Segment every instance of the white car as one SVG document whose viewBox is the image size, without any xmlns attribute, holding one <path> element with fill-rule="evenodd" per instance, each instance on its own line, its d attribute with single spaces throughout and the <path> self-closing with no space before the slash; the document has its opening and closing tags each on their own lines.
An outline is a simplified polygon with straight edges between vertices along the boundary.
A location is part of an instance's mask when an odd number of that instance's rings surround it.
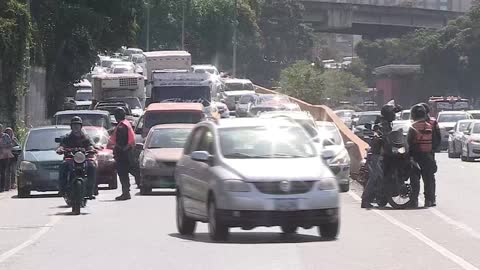
<svg viewBox="0 0 480 270">
<path fill-rule="evenodd" d="M 217 68 L 215 66 L 211 65 L 192 65 L 192 67 L 191 69 L 193 73 L 209 73 L 216 76 L 219 76 L 219 72 Z"/>
<path fill-rule="evenodd" d="M 447 150 L 448 148 L 448 144 L 449 134 L 450 130 L 452 130 L 459 120 L 472 119 L 472 117 L 468 112 L 462 111 L 443 111 L 438 114 L 437 121 L 438 122 L 441 134 L 441 144 L 440 149 L 443 150 Z"/>
<path fill-rule="evenodd" d="M 353 115 L 355 111 L 353 110 L 337 110 L 333 112 L 344 122 L 346 126 L 350 129 L 352 128 L 352 121 Z"/>
<path fill-rule="evenodd" d="M 231 111 L 235 110 L 235 105 L 239 100 L 241 96 L 249 94 L 255 94 L 255 89 L 253 84 L 250 80 L 246 79 L 228 79 L 224 81 L 224 91 L 221 92 L 220 97 L 228 107 Z"/>
<path fill-rule="evenodd" d="M 316 123 L 321 144 L 322 144 L 322 151 L 329 151 L 331 158 L 325 160 L 328 165 L 338 182 L 340 192 L 348 192 L 350 187 L 350 171 L 351 161 L 349 156 L 348 149 L 354 146 L 354 143 L 350 141 L 345 143 L 344 142 L 340 132 L 333 122 L 323 121 L 317 121 Z"/>
<path fill-rule="evenodd" d="M 480 120 L 473 120 L 470 124 L 465 132 L 464 131 L 465 136 L 463 137 L 461 157 L 461 161 L 473 161 L 478 158 L 480 158 Z"/>
</svg>

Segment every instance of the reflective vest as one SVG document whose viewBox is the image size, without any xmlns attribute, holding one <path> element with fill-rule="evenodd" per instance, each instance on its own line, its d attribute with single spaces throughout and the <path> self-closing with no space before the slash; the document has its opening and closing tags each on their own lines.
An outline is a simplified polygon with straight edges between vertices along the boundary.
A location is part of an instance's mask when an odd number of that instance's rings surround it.
<svg viewBox="0 0 480 270">
<path fill-rule="evenodd" d="M 415 137 L 414 141 L 416 146 L 416 149 L 420 152 L 427 153 L 431 153 L 432 151 L 433 135 L 433 127 L 430 121 L 418 121 L 414 123 L 413 123 L 412 127 L 414 128 L 415 132 Z"/>
<path fill-rule="evenodd" d="M 127 127 L 128 133 L 128 145 L 135 145 L 135 134 L 130 122 L 129 121 L 125 119 L 118 123 L 113 133 L 110 137 L 110 140 L 109 144 L 112 144 L 110 145 L 115 146 L 116 144 L 116 139 L 118 128 L 121 125 L 123 125 Z"/>
</svg>

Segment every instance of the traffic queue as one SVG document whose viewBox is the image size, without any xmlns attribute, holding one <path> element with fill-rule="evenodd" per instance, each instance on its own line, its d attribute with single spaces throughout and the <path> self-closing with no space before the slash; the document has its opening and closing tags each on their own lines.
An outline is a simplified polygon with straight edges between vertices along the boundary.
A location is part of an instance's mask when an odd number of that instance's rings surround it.
<svg viewBox="0 0 480 270">
<path fill-rule="evenodd" d="M 131 200 L 130 175 L 134 177 L 141 196 L 151 194 L 153 189 L 177 189 L 177 223 L 180 234 L 190 234 L 194 232 L 196 221 L 208 222 L 212 240 L 225 240 L 230 227 L 249 229 L 259 226 L 280 226 L 285 233 L 294 233 L 299 227 L 308 228 L 317 226 L 321 237 L 336 238 L 339 228 L 339 191 L 346 192 L 350 187 L 350 158 L 347 150 L 355 144 L 343 140 L 338 128 L 331 122 L 317 121 L 288 97 L 280 94 L 263 94 L 255 92 L 256 87 L 249 79 L 239 79 L 222 76 L 213 65 L 192 65 L 188 52 L 168 51 L 142 53 L 138 50 L 135 54 L 119 56 L 144 63 L 142 69 L 115 60 L 111 57 L 100 56 L 98 65 L 84 78 L 91 81 L 91 90 L 85 80 L 72 96 L 76 104 L 71 108 L 72 102 L 66 102 L 65 110 L 57 112 L 53 117 L 51 125 L 30 129 L 23 143 L 18 163 L 17 191 L 20 198 L 30 197 L 32 192 L 58 191 L 74 214 L 79 214 L 82 208 L 99 193 L 99 188 L 118 189 L 117 176 L 121 185 L 121 194 L 115 200 Z"/>
</svg>

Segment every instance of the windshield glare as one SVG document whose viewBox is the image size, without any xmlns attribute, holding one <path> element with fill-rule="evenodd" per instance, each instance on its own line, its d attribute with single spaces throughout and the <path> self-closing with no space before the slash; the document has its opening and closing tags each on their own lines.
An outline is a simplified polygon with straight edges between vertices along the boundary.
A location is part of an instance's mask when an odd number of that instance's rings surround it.
<svg viewBox="0 0 480 270">
<path fill-rule="evenodd" d="M 106 120 L 106 116 L 98 114 L 83 114 L 79 115 L 75 114 L 66 114 L 62 115 L 58 115 L 56 118 L 56 124 L 59 125 L 70 125 L 70 124 L 72 117 L 76 116 L 80 116 L 83 122 L 83 126 L 92 126 L 103 127 L 108 129 L 109 127 Z"/>
<path fill-rule="evenodd" d="M 58 148 L 59 144 L 55 142 L 55 138 L 59 138 L 69 133 L 71 129 L 46 129 L 42 130 L 32 130 L 29 135 L 25 147 L 25 151 L 44 151 L 55 150 Z"/>
<path fill-rule="evenodd" d="M 341 145 L 342 143 L 342 139 L 341 135 L 335 126 L 324 126 L 318 128 L 318 135 L 324 146 L 333 145 Z"/>
<path fill-rule="evenodd" d="M 460 120 L 468 119 L 466 114 L 440 114 L 438 118 L 438 122 L 440 123 L 445 122 L 457 122 Z"/>
<path fill-rule="evenodd" d="M 84 129 L 85 131 L 93 142 L 97 142 L 95 143 L 102 146 L 106 146 L 108 143 L 109 138 L 108 133 L 107 133 L 103 130 L 97 129 L 87 128 L 89 129 Z M 98 142 L 95 141 L 99 140 L 98 141 Z"/>
<path fill-rule="evenodd" d="M 247 127 L 222 129 L 219 133 L 220 139 L 220 146 L 222 154 L 225 158 L 233 159 L 238 158 L 300 158 L 313 157 L 316 155 L 316 151 L 309 137 L 301 127 L 295 126 L 277 126 L 275 127 Z"/>
<path fill-rule="evenodd" d="M 189 135 L 191 130 L 186 128 L 164 128 L 158 129 L 153 131 L 150 138 L 147 144 L 147 149 L 162 148 L 183 148 Z"/>
</svg>

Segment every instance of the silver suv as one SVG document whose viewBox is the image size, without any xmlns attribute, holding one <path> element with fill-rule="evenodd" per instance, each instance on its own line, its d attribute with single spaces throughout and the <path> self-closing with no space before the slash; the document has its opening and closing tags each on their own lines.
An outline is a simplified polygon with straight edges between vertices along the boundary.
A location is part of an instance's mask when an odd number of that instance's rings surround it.
<svg viewBox="0 0 480 270">
<path fill-rule="evenodd" d="M 339 227 L 339 202 L 338 185 L 328 166 L 323 162 L 319 162 L 319 155 L 315 146 L 304 129 L 293 121 L 286 119 L 222 119 L 216 123 L 209 121 L 197 124 L 186 143 L 183 156 L 176 165 L 175 176 L 177 187 L 177 226 L 180 233 L 185 235 L 194 233 L 197 221 L 208 222 L 209 233 L 212 240 L 227 240 L 230 226 L 249 230 L 259 226 L 281 226 L 283 233 L 295 233 L 298 227 L 309 228 L 317 226 L 321 236 L 332 239 L 337 236 Z"/>
</svg>

